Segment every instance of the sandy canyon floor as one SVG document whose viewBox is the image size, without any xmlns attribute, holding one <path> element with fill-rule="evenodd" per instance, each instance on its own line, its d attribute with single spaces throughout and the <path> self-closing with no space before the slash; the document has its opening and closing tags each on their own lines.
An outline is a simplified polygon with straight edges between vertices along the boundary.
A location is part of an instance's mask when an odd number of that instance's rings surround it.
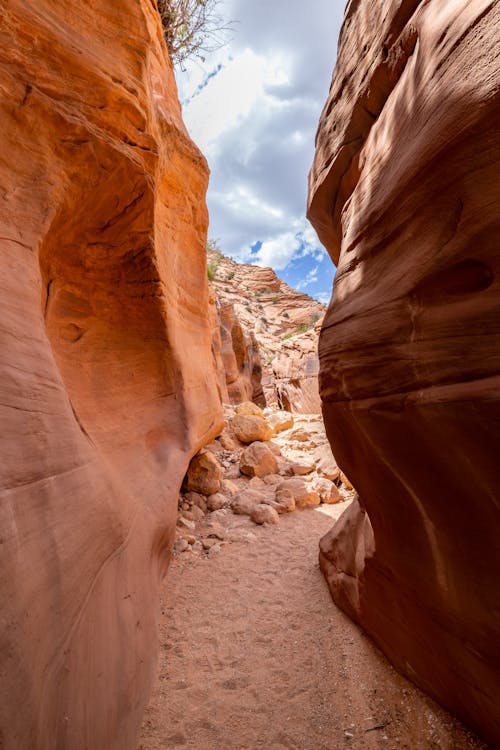
<svg viewBox="0 0 500 750">
<path fill-rule="evenodd" d="M 235 517 L 228 541 L 217 554 L 200 557 L 184 553 L 173 560 L 165 584 L 161 607 L 159 675 L 145 716 L 138 750 L 168 750 L 176 748 L 199 750 L 334 750 L 338 748 L 412 750 L 485 750 L 486 746 L 410 683 L 397 674 L 369 640 L 333 603 L 317 563 L 318 541 L 347 505 L 343 503 L 284 515 L 279 526 L 257 527 L 245 517 Z"/>
</svg>

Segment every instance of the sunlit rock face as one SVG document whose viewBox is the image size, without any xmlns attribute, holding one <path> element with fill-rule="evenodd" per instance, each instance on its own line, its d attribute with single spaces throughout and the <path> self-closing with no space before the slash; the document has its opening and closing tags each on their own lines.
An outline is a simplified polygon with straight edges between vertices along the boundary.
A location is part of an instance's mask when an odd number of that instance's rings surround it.
<svg viewBox="0 0 500 750">
<path fill-rule="evenodd" d="M 258 344 L 252 331 L 245 330 L 235 312 L 233 304 L 222 300 L 217 300 L 217 306 L 221 344 L 220 354 L 225 373 L 227 393 L 229 402 L 235 404 L 247 401 L 252 401 L 264 407 L 266 403 L 263 393 L 261 379 L 262 371 Z"/>
<path fill-rule="evenodd" d="M 211 352 L 205 251 L 207 216 L 204 200 L 208 171 L 204 160 L 189 139 L 181 120 L 175 84 L 163 43 L 158 15 L 150 0 L 71 3 L 58 0 L 7 0 L 2 9 L 0 74 L 2 134 L 0 240 L 0 421 L 1 425 L 0 504 L 0 746 L 5 750 L 122 750 L 135 747 L 136 731 L 155 669 L 157 597 L 175 527 L 178 489 L 192 454 L 223 427 Z"/>
<path fill-rule="evenodd" d="M 320 386 L 326 425 L 336 458 L 359 492 L 359 501 L 322 541 L 320 560 L 336 601 L 369 632 L 397 667 L 493 743 L 500 744 L 498 664 L 499 623 L 498 596 L 500 368 L 499 199 L 499 58 L 500 4 L 486 0 L 417 2 L 352 0 L 347 7 L 330 95 L 320 120 L 315 160 L 310 177 L 309 216 L 338 267 L 333 298 L 325 319 L 320 342 Z"/>
</svg>

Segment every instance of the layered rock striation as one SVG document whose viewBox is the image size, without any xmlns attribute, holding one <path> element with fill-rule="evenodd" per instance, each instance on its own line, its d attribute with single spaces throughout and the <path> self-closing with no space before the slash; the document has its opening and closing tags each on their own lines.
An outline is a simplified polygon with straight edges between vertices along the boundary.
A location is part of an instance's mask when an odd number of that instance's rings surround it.
<svg viewBox="0 0 500 750">
<path fill-rule="evenodd" d="M 325 318 L 320 341 L 320 386 L 326 425 L 336 458 L 359 492 L 359 499 L 321 542 L 320 561 L 336 601 L 364 627 L 398 668 L 496 745 L 500 744 L 498 654 L 499 634 L 498 589 L 500 386 L 499 181 L 499 57 L 500 5 L 490 0 L 473 0 L 467 3 L 352 0 L 347 7 L 330 94 L 319 125 L 315 162 L 310 177 L 309 216 L 338 267 L 333 299 Z"/>
<path fill-rule="evenodd" d="M 134 748 L 136 733 L 155 667 L 157 594 L 175 531 L 178 491 L 191 456 L 220 431 L 223 423 L 211 349 L 205 251 L 207 215 L 204 199 L 208 172 L 206 163 L 186 134 L 157 11 L 149 0 L 115 0 L 111 3 L 8 0 L 3 4 L 0 53 L 2 156 L 0 164 L 1 225 L 0 366 L 0 409 L 2 457 L 0 472 L 0 608 L 2 612 L 0 666 L 0 745 L 6 750 L 117 749 Z"/>
</svg>

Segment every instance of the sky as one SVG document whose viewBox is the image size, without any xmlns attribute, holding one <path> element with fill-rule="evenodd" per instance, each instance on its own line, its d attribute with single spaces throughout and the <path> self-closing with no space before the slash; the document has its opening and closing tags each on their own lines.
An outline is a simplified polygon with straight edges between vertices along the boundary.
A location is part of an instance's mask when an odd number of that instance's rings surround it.
<svg viewBox="0 0 500 750">
<path fill-rule="evenodd" d="M 226 45 L 207 56 L 205 61 L 190 60 L 185 70 L 176 72 L 185 123 L 192 137 L 207 158 L 211 171 L 207 200 L 210 215 L 209 238 L 217 241 L 221 252 L 240 261 L 271 267 L 289 284 L 324 302 L 330 299 L 334 266 L 305 217 L 308 173 L 314 156 L 314 140 L 320 114 L 327 97 L 336 55 L 337 42 L 345 4 L 344 0 L 311 0 L 306 4 L 301 0 L 221 0 L 218 9 L 223 18 L 235 20 Z"/>
</svg>

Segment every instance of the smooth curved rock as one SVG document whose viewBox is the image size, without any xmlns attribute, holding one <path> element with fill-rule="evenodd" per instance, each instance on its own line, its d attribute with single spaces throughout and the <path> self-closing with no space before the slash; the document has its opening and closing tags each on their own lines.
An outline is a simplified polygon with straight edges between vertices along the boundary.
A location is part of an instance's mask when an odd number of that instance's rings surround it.
<svg viewBox="0 0 500 750">
<path fill-rule="evenodd" d="M 208 172 L 205 161 L 191 142 L 182 123 L 174 79 L 163 41 L 158 14 L 149 0 L 117 0 L 76 4 L 51 0 L 7 0 L 2 5 L 0 73 L 2 135 L 0 241 L 0 416 L 1 430 L 0 499 L 0 744 L 4 750 L 132 749 L 156 666 L 156 617 L 158 594 L 174 537 L 179 487 L 191 456 L 222 429 L 223 424 L 211 354 L 205 250 L 207 215 L 204 199 Z"/>
<path fill-rule="evenodd" d="M 315 162 L 310 177 L 309 216 L 338 267 L 333 299 L 325 318 L 320 343 L 320 387 L 327 430 L 337 461 L 359 492 L 359 509 L 353 508 L 321 543 L 321 563 L 337 601 L 362 624 L 398 668 L 497 746 L 500 742 L 498 655 L 500 621 L 494 603 L 498 598 L 500 363 L 500 235 L 499 58 L 500 4 L 486 0 L 466 2 L 353 0 L 348 4 L 331 91 L 319 125 Z M 367 555 L 367 516 L 374 536 Z"/>
</svg>

